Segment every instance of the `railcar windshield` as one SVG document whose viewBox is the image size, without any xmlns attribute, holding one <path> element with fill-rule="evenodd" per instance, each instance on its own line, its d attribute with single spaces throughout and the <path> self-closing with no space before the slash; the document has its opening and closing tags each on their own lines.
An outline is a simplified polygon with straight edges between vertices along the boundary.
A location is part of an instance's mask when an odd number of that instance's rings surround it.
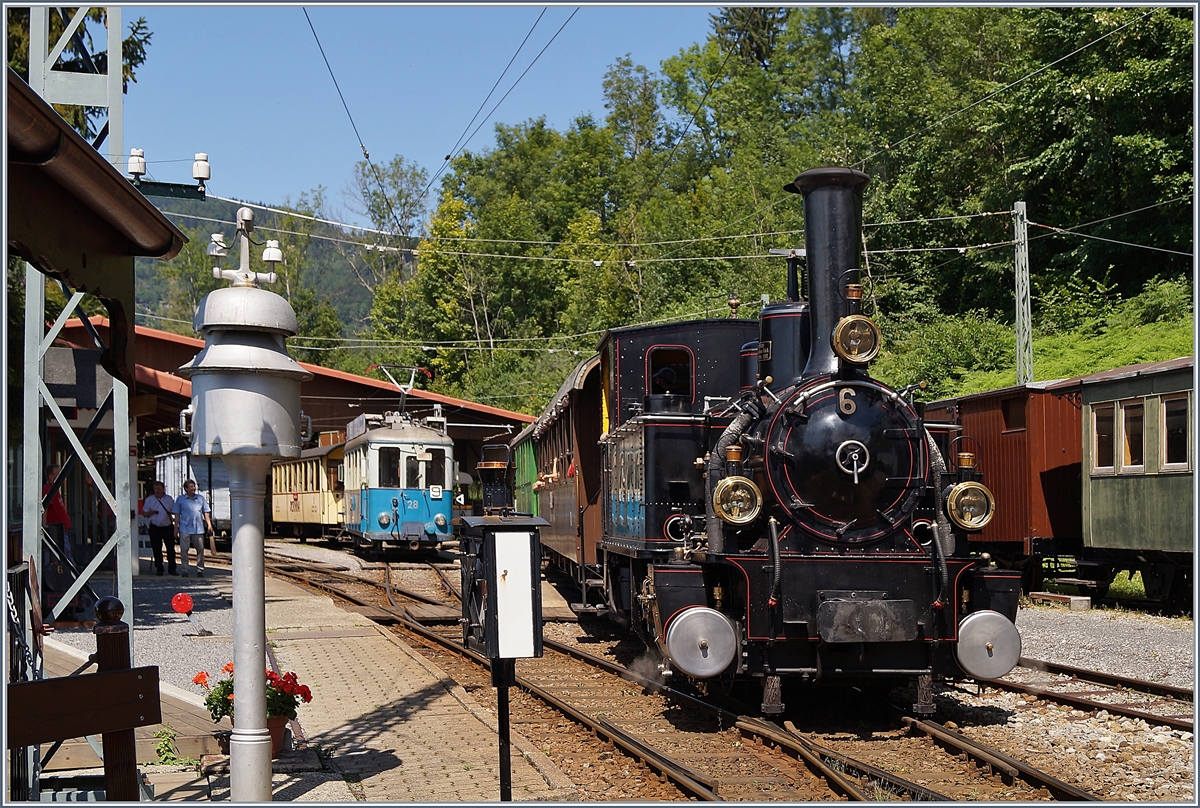
<svg viewBox="0 0 1200 808">
<path fill-rule="evenodd" d="M 411 447 L 379 447 L 379 486 L 383 488 L 396 488 L 419 489 L 435 486 L 448 487 L 446 471 L 446 451 L 441 448 L 432 448 L 425 450 Z"/>
</svg>

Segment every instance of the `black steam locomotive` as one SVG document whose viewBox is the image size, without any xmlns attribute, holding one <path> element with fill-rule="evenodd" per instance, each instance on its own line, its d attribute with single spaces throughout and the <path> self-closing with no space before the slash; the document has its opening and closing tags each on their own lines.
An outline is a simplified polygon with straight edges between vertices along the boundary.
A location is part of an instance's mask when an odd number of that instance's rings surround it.
<svg viewBox="0 0 1200 808">
<path fill-rule="evenodd" d="M 780 712 L 783 683 L 889 684 L 915 678 L 918 711 L 931 712 L 934 677 L 992 679 L 1009 672 L 1021 654 L 1015 624 L 1020 575 L 971 556 L 966 536 L 989 522 L 995 502 L 949 425 L 927 424 L 911 389 L 897 391 L 871 378 L 867 367 L 880 348 L 880 329 L 860 311 L 859 254 L 864 173 L 846 168 L 818 168 L 803 173 L 785 189 L 804 195 L 808 301 L 798 299 L 797 262 L 790 261 L 789 301 L 764 306 L 759 321 L 731 318 L 609 330 L 594 356 L 578 365 L 538 420 L 515 439 L 517 509 L 546 518 L 541 540 L 552 561 L 574 575 L 583 594 L 575 609 L 602 612 L 630 627 L 662 655 L 662 672 L 726 686 L 760 680 L 764 713 Z"/>
</svg>

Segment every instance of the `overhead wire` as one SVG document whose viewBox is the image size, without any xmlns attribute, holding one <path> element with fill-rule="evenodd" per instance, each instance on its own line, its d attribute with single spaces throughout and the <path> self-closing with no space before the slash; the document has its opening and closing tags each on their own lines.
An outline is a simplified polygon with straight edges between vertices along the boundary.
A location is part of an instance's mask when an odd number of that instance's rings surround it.
<svg viewBox="0 0 1200 808">
<path fill-rule="evenodd" d="M 1060 235 L 1067 235 L 1106 242 L 1129 247 L 1161 252 L 1188 257 L 1192 257 L 1193 253 L 1123 241 L 1082 233 L 1035 222 L 1029 221 L 1030 226 L 1039 227 Z"/>
<path fill-rule="evenodd" d="M 462 145 L 461 149 L 465 149 L 467 144 L 491 117 L 521 81 L 524 77 L 557 38 L 579 10 L 577 6 L 572 13 L 525 69 L 508 90 L 488 113 Z"/>
<path fill-rule="evenodd" d="M 546 12 L 544 7 L 490 90 L 483 100 L 446 157 L 442 165 L 429 181 L 423 190 L 421 196 L 424 197 L 449 164 L 451 159 L 456 155 L 463 139 L 483 108 L 490 99 Z"/>
<path fill-rule="evenodd" d="M 381 195 L 396 228 L 398 232 L 403 232 L 404 228 L 396 215 L 389 196 L 377 169 L 371 159 L 365 143 L 358 130 L 352 115 L 345 100 L 333 70 L 306 9 L 302 7 L 303 12 L 339 96 L 355 134 L 365 159 L 373 174 L 379 187 Z"/>
</svg>

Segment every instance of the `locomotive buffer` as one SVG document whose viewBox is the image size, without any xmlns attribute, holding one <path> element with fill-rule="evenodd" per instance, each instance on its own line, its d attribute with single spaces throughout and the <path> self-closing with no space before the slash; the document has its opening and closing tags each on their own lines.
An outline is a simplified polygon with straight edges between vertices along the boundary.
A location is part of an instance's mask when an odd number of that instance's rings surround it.
<svg viewBox="0 0 1200 808">
<path fill-rule="evenodd" d="M 485 445 L 477 468 L 482 482 L 484 516 L 463 516 L 454 521 L 460 529 L 464 644 L 484 652 L 490 661 L 492 683 L 497 689 L 497 712 L 499 747 L 500 801 L 512 801 L 511 754 L 508 690 L 515 685 L 515 659 L 543 656 L 540 578 L 540 527 L 550 524 L 544 519 L 514 512 L 513 480 L 515 468 L 507 444 Z"/>
</svg>

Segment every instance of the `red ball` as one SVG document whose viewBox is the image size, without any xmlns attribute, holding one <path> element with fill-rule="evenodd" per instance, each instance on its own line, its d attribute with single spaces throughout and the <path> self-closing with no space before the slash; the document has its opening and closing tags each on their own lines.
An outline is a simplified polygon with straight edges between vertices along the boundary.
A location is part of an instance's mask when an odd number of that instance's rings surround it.
<svg viewBox="0 0 1200 808">
<path fill-rule="evenodd" d="M 182 614 L 190 614 L 194 605 L 192 597 L 185 593 L 177 593 L 171 600 L 172 609 L 176 612 Z"/>
</svg>

